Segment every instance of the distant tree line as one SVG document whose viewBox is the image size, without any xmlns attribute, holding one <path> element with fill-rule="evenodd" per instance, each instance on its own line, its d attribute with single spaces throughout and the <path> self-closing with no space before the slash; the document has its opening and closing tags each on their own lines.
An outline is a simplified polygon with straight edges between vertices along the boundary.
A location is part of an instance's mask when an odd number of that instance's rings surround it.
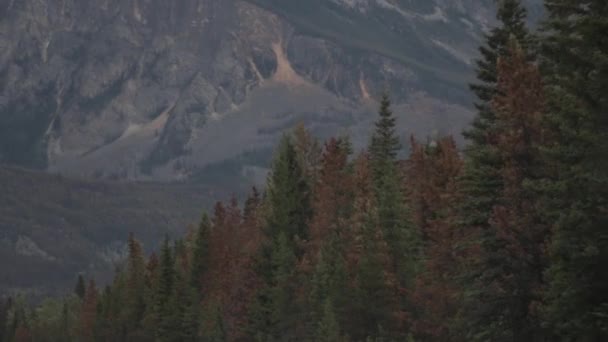
<svg viewBox="0 0 608 342">
<path fill-rule="evenodd" d="M 461 154 L 451 136 L 419 141 L 412 137 L 409 158 L 398 159 L 401 147 L 389 98 L 384 95 L 368 150 L 354 154 L 348 137 L 331 138 L 322 145 L 301 125 L 280 141 L 264 192 L 254 189 L 242 205 L 235 199 L 217 205 L 184 238 L 174 241 L 165 240 L 159 252 L 146 257 L 137 239 L 128 237 L 129 257 L 110 285 L 99 290 L 93 280 L 79 279 L 73 295 L 62 300 L 49 299 L 31 310 L 21 298 L 0 301 L 0 338 L 4 341 L 518 341 L 608 341 L 608 59 L 608 6 L 605 0 L 546 0 L 548 16 L 542 32 L 535 36 L 525 27 L 526 12 L 518 0 L 503 0 L 498 9 L 499 26 L 488 33 L 477 64 L 477 82 L 472 85 L 478 113 L 470 129 L 464 133 L 469 143 Z"/>
</svg>

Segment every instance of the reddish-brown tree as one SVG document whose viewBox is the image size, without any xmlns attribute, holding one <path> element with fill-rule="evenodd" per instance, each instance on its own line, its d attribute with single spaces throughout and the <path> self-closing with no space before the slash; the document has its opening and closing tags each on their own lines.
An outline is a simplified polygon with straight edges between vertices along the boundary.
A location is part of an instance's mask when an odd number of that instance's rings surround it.
<svg viewBox="0 0 608 342">
<path fill-rule="evenodd" d="M 406 164 L 406 187 L 414 222 L 423 235 L 424 256 L 423 271 L 417 276 L 416 286 L 411 295 L 417 310 L 413 325 L 413 329 L 416 335 L 435 340 L 450 341 L 449 320 L 458 308 L 457 296 L 458 292 L 453 278 L 456 271 L 457 263 L 455 246 L 459 239 L 454 223 L 456 206 L 458 197 L 457 183 L 463 164 L 454 141 L 452 137 L 446 137 L 427 144 L 420 144 L 413 137 L 411 140 L 412 152 Z"/>
<path fill-rule="evenodd" d="M 90 280 L 87 287 L 83 301 L 79 318 L 80 326 L 79 334 L 81 338 L 81 340 L 86 342 L 90 341 L 94 341 L 95 333 L 94 335 L 94 330 L 97 317 L 97 310 L 98 292 L 94 281 Z"/>
<path fill-rule="evenodd" d="M 329 234 L 341 235 L 348 221 L 352 209 L 353 195 L 353 176 L 348 164 L 349 151 L 343 142 L 335 138 L 331 138 L 326 144 L 321 159 L 321 166 L 314 190 L 313 204 L 313 217 L 310 226 L 310 235 L 306 250 L 306 255 L 303 259 L 304 264 L 312 264 L 320 250 L 323 243 L 328 240 Z"/>
<path fill-rule="evenodd" d="M 17 327 L 13 340 L 15 342 L 31 342 L 34 340 L 30 331 L 25 325 L 21 324 Z"/>
</svg>

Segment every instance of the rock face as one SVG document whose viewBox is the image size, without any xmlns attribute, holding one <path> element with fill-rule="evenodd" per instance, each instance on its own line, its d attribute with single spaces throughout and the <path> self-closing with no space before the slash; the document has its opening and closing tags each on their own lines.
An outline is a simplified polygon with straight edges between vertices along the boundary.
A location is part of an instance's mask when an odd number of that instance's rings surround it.
<svg viewBox="0 0 608 342">
<path fill-rule="evenodd" d="M 179 0 L 0 0 L 0 162 L 15 164 L 89 177 L 169 180 L 198 177 L 217 165 L 237 160 L 241 170 L 262 165 L 269 148 L 283 131 L 301 120 L 322 136 L 346 129 L 359 145 L 364 144 L 378 93 L 389 88 L 397 105 L 403 134 L 459 133 L 471 118 L 466 84 L 472 75 L 470 63 L 483 30 L 492 25 L 493 0 Z"/>
</svg>

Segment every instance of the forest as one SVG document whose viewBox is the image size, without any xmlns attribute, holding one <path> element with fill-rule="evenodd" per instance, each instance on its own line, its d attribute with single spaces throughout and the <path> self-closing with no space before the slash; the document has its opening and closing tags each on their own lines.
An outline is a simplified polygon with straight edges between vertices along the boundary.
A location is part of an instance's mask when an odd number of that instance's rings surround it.
<svg viewBox="0 0 608 342">
<path fill-rule="evenodd" d="M 25 297 L 0 298 L 0 340 L 9 342 L 46 341 L 527 341 L 608 341 L 608 72 L 608 3 L 604 0 L 545 0 L 548 16 L 538 33 L 526 26 L 526 12 L 518 0 L 504 0 L 497 11 L 499 25 L 488 32 L 477 62 L 477 80 L 470 87 L 476 98 L 476 118 L 464 135 L 468 143 L 461 150 L 450 136 L 410 140 L 407 158 L 394 125 L 402 113 L 392 113 L 389 95 L 383 95 L 368 149 L 354 152 L 347 135 L 320 142 L 301 125 L 285 135 L 277 147 L 265 190 L 253 189 L 243 204 L 235 198 L 219 203 L 180 239 L 166 238 L 159 251 L 147 256 L 134 235 L 128 238 L 128 256 L 108 286 L 97 287 L 95 280 L 80 275 L 70 296 L 48 299 L 33 308 Z"/>
</svg>

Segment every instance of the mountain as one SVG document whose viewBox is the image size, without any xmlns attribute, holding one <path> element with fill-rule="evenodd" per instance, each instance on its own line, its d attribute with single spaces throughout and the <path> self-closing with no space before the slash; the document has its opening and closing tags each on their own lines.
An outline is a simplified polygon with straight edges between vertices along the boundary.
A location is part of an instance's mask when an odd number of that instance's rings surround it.
<svg viewBox="0 0 608 342">
<path fill-rule="evenodd" d="M 458 134 L 471 118 L 471 98 L 465 85 L 472 77 L 471 62 L 483 31 L 493 23 L 493 0 L 178 0 L 98 0 L 94 1 L 60 0 L 0 0 L 0 161 L 70 175 L 108 179 L 162 180 L 195 179 L 210 181 L 211 169 L 223 168 L 248 182 L 262 174 L 272 145 L 285 130 L 301 120 L 321 136 L 347 130 L 355 137 L 356 147 L 367 142 L 369 122 L 376 105 L 373 100 L 387 88 L 397 105 L 403 135 L 445 133 Z M 533 0 L 533 9 L 539 6 L 540 0 Z"/>
</svg>

